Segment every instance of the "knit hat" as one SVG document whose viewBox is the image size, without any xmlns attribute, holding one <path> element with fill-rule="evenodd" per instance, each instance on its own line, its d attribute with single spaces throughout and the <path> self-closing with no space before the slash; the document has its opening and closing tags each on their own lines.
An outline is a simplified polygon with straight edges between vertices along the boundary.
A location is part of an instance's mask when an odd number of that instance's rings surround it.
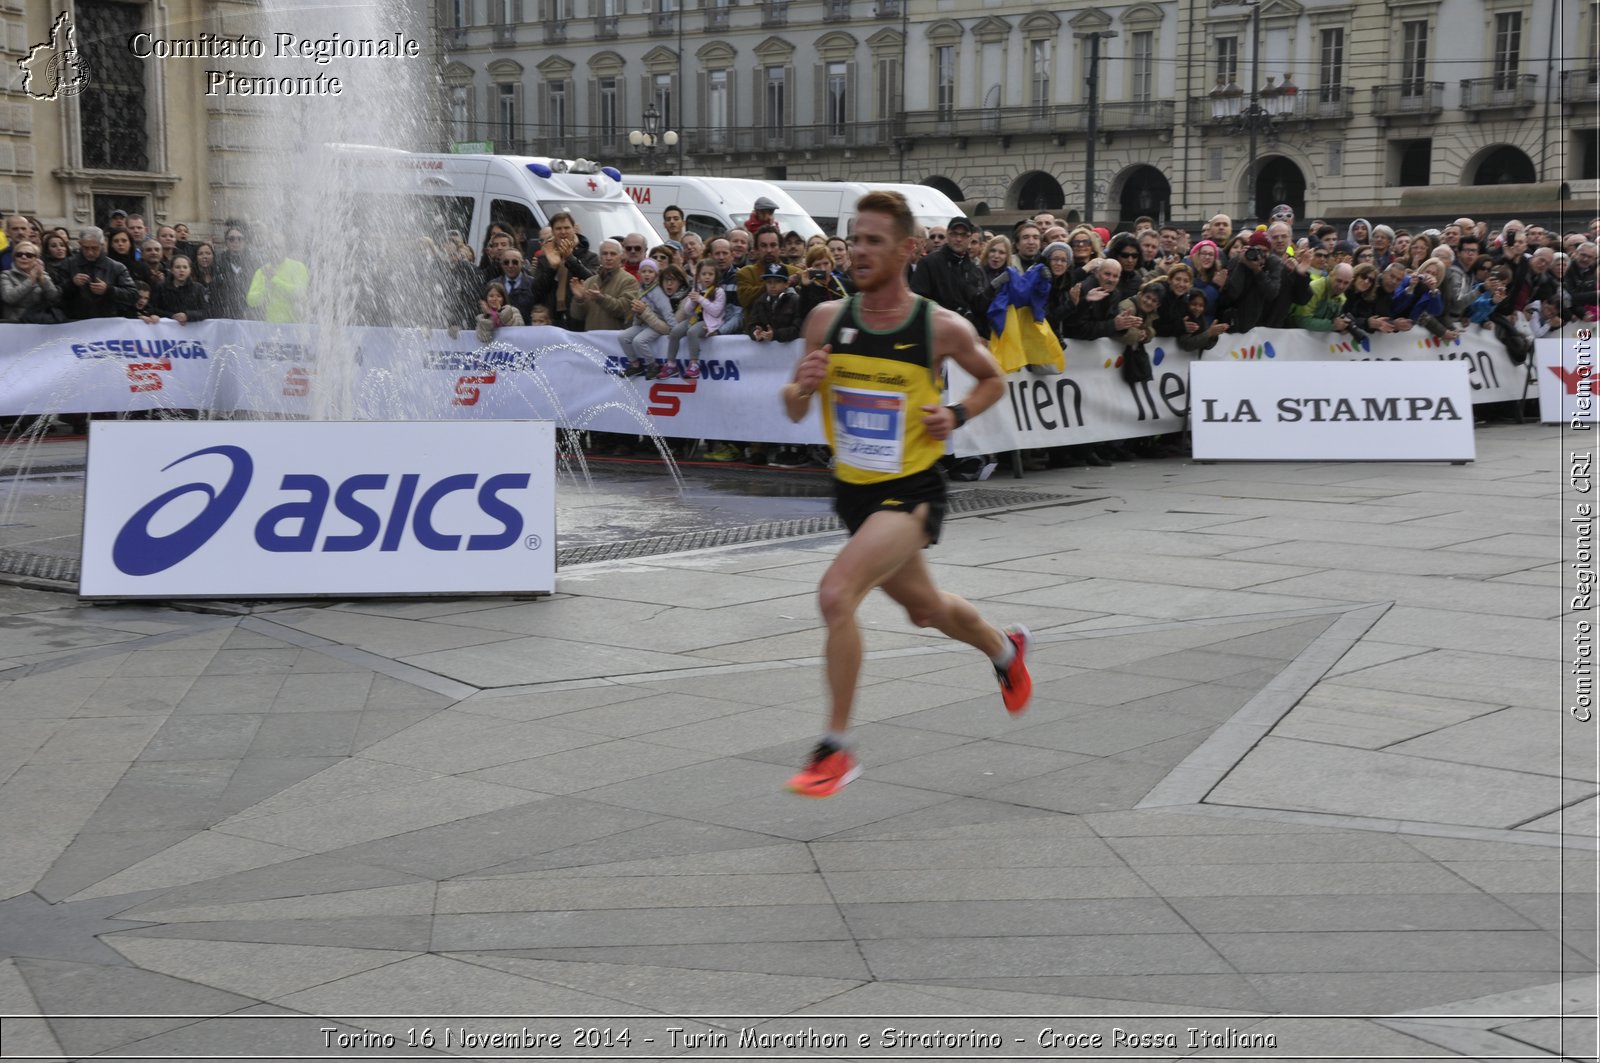
<svg viewBox="0 0 1600 1063">
<path fill-rule="evenodd" d="M 1271 249 L 1271 239 L 1263 232 L 1258 231 L 1251 233 L 1247 240 L 1247 246 L 1257 246 Z"/>
<path fill-rule="evenodd" d="M 1056 241 L 1046 246 L 1041 253 L 1041 261 L 1048 262 L 1051 256 L 1056 250 L 1060 250 L 1068 254 L 1070 260 L 1072 256 L 1072 252 L 1068 243 L 1060 241 Z"/>
<path fill-rule="evenodd" d="M 661 266 L 654 259 L 646 258 L 641 260 L 637 267 L 640 274 L 647 272 L 657 273 Z"/>
<path fill-rule="evenodd" d="M 1213 240 L 1205 239 L 1196 242 L 1191 246 L 1190 251 L 1191 255 L 1203 247 L 1209 247 L 1220 255 L 1220 248 Z"/>
<path fill-rule="evenodd" d="M 1098 235 L 1102 248 L 1110 241 L 1111 235 L 1110 231 L 1103 227 L 1094 227 L 1093 231 Z"/>
</svg>

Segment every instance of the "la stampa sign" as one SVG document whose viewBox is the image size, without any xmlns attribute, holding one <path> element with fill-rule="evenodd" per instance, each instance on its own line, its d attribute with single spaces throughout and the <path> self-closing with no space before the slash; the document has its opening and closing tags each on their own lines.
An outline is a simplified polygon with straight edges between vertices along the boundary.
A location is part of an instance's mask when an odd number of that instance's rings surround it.
<svg viewBox="0 0 1600 1063">
<path fill-rule="evenodd" d="M 1276 363 L 1197 361 L 1190 366 L 1191 403 L 1190 416 L 1194 457 L 1199 460 L 1271 460 L 1472 461 L 1476 456 L 1468 369 L 1464 362 L 1364 361 L 1317 361 Z"/>
<path fill-rule="evenodd" d="M 124 422 L 92 421 L 88 459 L 80 595 L 101 598 L 216 598 L 551 592 L 555 588 L 554 427 L 550 422 Z"/>
</svg>

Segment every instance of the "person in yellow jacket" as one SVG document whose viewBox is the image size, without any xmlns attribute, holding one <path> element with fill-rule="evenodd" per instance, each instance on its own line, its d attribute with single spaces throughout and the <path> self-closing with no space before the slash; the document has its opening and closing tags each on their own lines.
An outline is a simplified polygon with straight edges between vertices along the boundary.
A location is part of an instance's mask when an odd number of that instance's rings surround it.
<svg viewBox="0 0 1600 1063">
<path fill-rule="evenodd" d="M 303 320 L 303 301 L 309 285 L 309 268 L 302 262 L 286 255 L 274 264 L 270 262 L 257 269 L 251 281 L 246 297 L 247 306 L 259 310 L 264 308 L 263 319 L 270 323 L 293 323 Z"/>
</svg>

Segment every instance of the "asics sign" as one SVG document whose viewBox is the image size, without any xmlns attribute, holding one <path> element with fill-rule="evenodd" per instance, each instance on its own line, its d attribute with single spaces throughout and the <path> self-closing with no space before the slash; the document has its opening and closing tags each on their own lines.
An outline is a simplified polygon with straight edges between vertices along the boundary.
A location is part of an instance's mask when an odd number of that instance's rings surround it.
<svg viewBox="0 0 1600 1063">
<path fill-rule="evenodd" d="M 218 597 L 553 591 L 553 428 L 545 422 L 425 423 L 419 424 L 94 422 L 86 497 L 82 594 L 92 597 Z"/>
</svg>

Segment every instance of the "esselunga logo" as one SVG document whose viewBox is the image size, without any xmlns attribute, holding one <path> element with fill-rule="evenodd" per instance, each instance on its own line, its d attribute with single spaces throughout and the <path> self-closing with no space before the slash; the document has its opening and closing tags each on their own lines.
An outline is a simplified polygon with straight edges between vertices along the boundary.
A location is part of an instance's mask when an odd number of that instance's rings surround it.
<svg viewBox="0 0 1600 1063">
<path fill-rule="evenodd" d="M 208 360 L 210 356 L 204 345 L 197 340 L 181 339 L 155 339 L 116 338 L 73 344 L 69 347 L 76 358 L 83 359 L 119 358 Z"/>
<path fill-rule="evenodd" d="M 391 553 L 410 543 L 435 552 L 502 550 L 520 541 L 524 527 L 523 513 L 502 495 L 529 488 L 531 474 L 525 472 L 457 473 L 434 477 L 414 472 L 357 474 L 335 483 L 316 473 L 286 473 L 275 488 L 256 482 L 256 462 L 247 450 L 229 444 L 195 450 L 165 465 L 163 473 L 197 460 L 183 474 L 210 476 L 174 486 L 140 506 L 122 525 L 111 547 L 115 568 L 132 577 L 161 573 L 192 557 L 233 520 L 253 521 L 251 535 L 257 547 L 271 553 L 352 553 L 373 550 Z M 470 492 L 478 515 L 498 527 L 491 530 L 439 527 L 435 513 L 448 496 Z M 201 511 L 176 529 L 156 532 L 171 523 L 173 514 L 193 510 L 187 496 L 201 496 Z M 330 509 L 355 529 L 337 534 L 321 533 Z"/>
</svg>

